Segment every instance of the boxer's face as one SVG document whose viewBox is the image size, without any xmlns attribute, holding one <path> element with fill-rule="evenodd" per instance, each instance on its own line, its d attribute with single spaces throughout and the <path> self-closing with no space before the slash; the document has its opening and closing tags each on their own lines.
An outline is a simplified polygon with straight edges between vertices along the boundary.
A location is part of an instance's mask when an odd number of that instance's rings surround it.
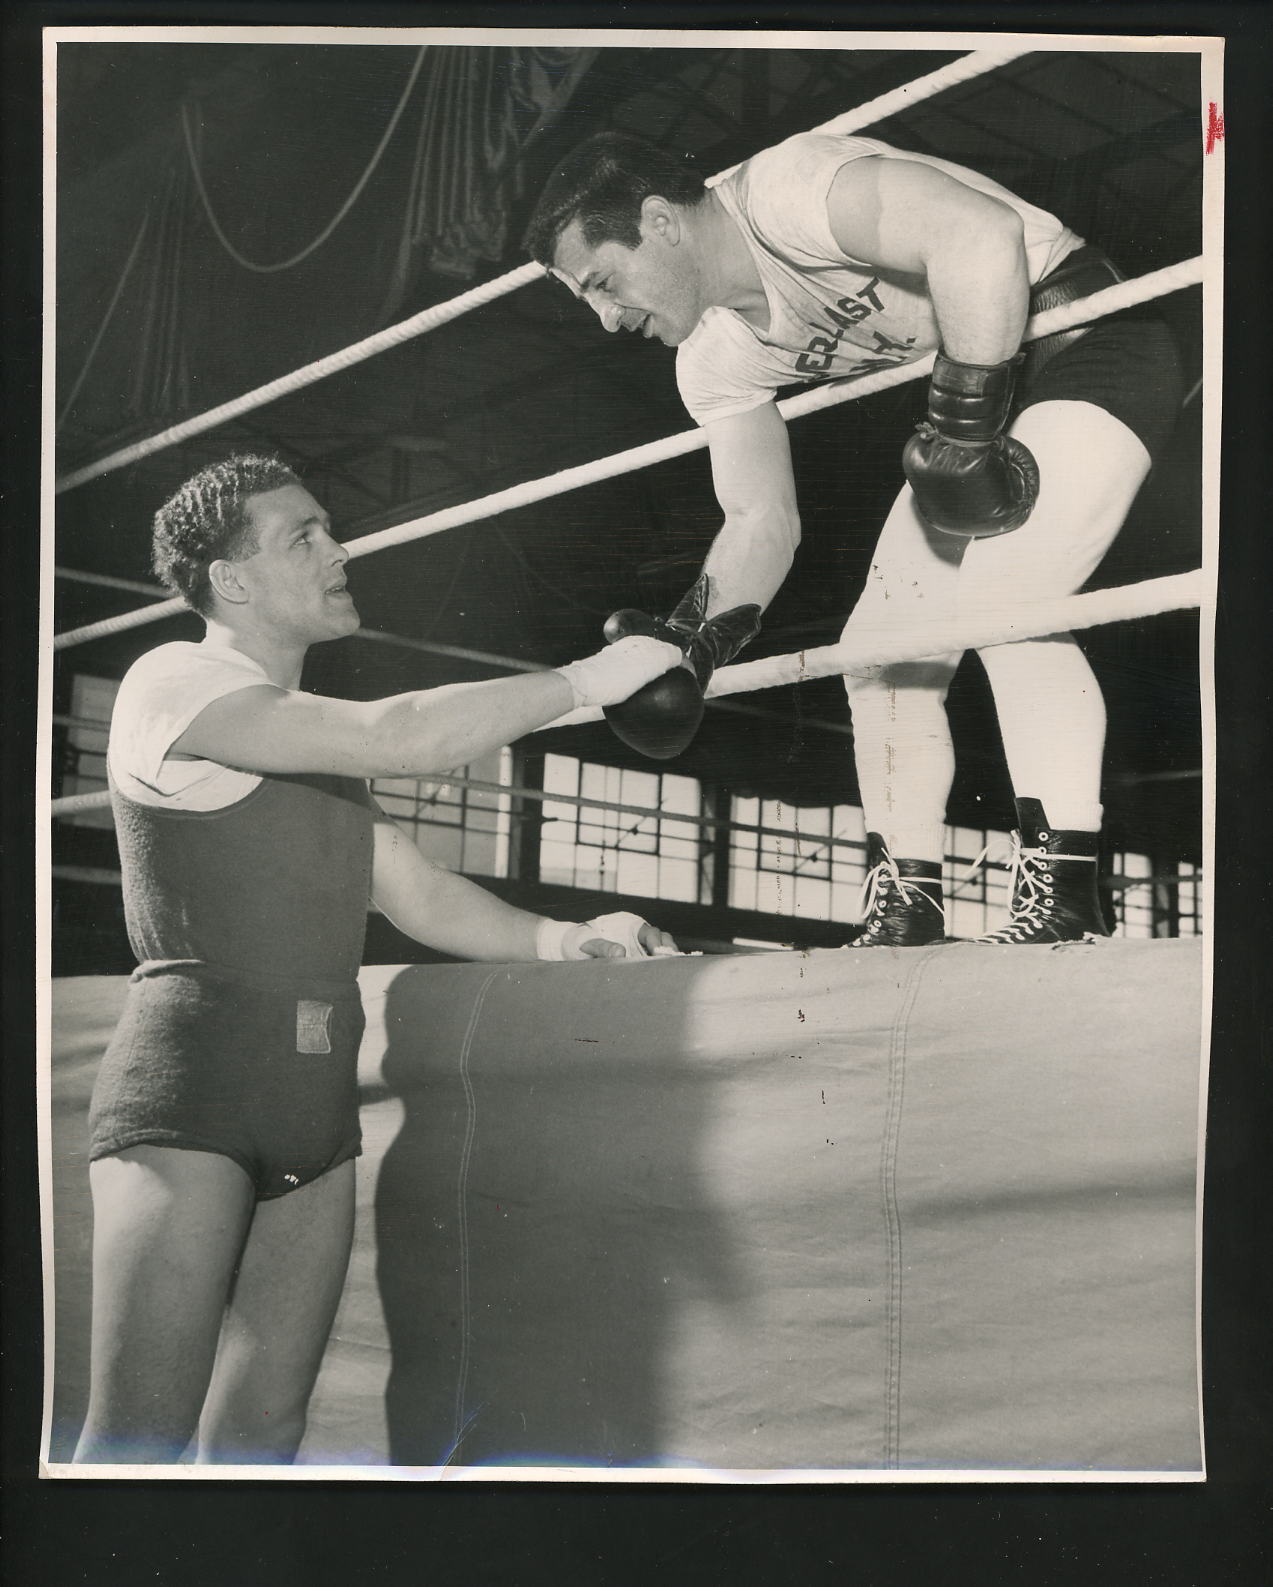
<svg viewBox="0 0 1273 1587">
<path fill-rule="evenodd" d="M 247 515 L 255 535 L 257 548 L 251 555 L 234 561 L 240 584 L 248 596 L 255 621 L 273 635 L 307 644 L 356 632 L 360 619 L 344 580 L 348 551 L 331 535 L 329 517 L 307 490 L 295 484 L 251 496 L 247 503 Z"/>
<path fill-rule="evenodd" d="M 692 333 L 706 307 L 698 267 L 676 208 L 659 198 L 646 199 L 641 216 L 641 244 L 633 250 L 611 240 L 591 248 L 584 240 L 579 222 L 573 220 L 562 232 L 554 253 L 552 273 L 595 311 L 608 331 L 628 330 L 675 347 Z"/>
</svg>

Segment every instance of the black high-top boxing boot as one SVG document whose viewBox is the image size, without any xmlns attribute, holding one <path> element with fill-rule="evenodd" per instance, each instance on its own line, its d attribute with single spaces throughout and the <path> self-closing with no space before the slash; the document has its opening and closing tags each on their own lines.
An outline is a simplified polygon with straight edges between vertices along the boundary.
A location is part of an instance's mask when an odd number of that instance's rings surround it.
<svg viewBox="0 0 1273 1587">
<path fill-rule="evenodd" d="M 1102 913 L 1098 888 L 1098 832 L 1052 829 L 1041 802 L 1032 798 L 1017 799 L 1018 830 L 1013 833 L 1012 894 L 1009 919 L 1005 927 L 977 939 L 986 944 L 1049 944 L 1089 940 L 1110 935 Z"/>
<path fill-rule="evenodd" d="M 944 899 L 940 863 L 893 858 L 879 833 L 867 833 L 867 876 L 864 890 L 863 919 L 857 936 L 845 946 L 856 948 L 879 946 L 906 947 L 925 946 L 945 940 Z"/>
</svg>

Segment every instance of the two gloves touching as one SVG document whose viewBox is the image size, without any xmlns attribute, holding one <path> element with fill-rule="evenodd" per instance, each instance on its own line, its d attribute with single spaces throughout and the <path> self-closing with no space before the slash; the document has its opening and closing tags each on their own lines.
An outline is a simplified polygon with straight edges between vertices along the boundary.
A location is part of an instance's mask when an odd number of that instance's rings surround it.
<svg viewBox="0 0 1273 1587">
<path fill-rule="evenodd" d="M 605 626 L 606 650 L 560 669 L 571 685 L 577 706 L 601 706 L 612 729 L 625 744 L 651 759 L 670 759 L 689 746 L 704 714 L 704 692 L 714 670 L 730 661 L 760 630 L 760 606 L 749 603 L 708 618 L 709 578 L 704 573 L 670 615 L 661 619 L 631 608 L 614 613 Z M 919 512 L 934 529 L 971 539 L 1008 533 L 1027 521 L 1039 493 L 1039 471 L 1028 448 L 1004 433 L 1011 413 L 1017 358 L 992 366 L 964 364 L 938 353 L 931 382 L 927 418 L 903 449 L 903 467 Z M 620 911 L 581 924 L 544 919 L 537 930 L 536 953 L 541 960 L 655 957 L 678 953 L 673 939 L 634 914 Z"/>
<path fill-rule="evenodd" d="M 705 689 L 715 669 L 727 663 L 760 631 L 760 606 L 748 603 L 708 618 L 709 578 L 703 574 L 667 619 L 628 608 L 613 614 L 604 627 L 608 649 L 560 669 L 571 685 L 577 706 L 599 706 L 619 740 L 649 759 L 671 759 L 689 746 L 703 717 Z M 1031 514 L 1039 492 L 1039 470 L 1028 448 L 1005 432 L 1011 413 L 1018 356 L 995 365 L 964 364 L 938 352 L 930 384 L 927 418 L 903 449 L 903 468 L 920 514 L 936 530 L 969 539 L 996 536 L 1019 528 Z"/>
<path fill-rule="evenodd" d="M 648 758 L 664 760 L 681 753 L 691 742 L 704 714 L 704 691 L 715 669 L 729 661 L 760 629 L 760 606 L 751 603 L 708 618 L 706 612 L 710 588 L 708 576 L 703 573 L 668 618 L 659 618 L 631 608 L 614 613 L 604 626 L 608 649 L 559 669 L 571 684 L 577 705 L 600 705 L 611 728 L 624 743 Z"/>
</svg>

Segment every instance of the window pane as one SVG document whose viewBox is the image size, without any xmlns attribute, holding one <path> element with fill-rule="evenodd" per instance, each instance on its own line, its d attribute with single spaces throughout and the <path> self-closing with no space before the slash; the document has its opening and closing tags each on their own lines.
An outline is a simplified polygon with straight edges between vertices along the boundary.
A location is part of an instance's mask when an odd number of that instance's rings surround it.
<svg viewBox="0 0 1273 1587">
<path fill-rule="evenodd" d="M 699 814 L 701 806 L 701 787 L 694 779 L 673 774 L 667 774 L 662 779 L 662 789 L 661 800 L 663 809 L 685 814 Z"/>
<path fill-rule="evenodd" d="M 660 800 L 659 777 L 655 774 L 631 769 L 622 771 L 619 796 L 619 802 L 657 809 Z"/>
<path fill-rule="evenodd" d="M 608 768 L 592 764 L 581 764 L 579 768 L 578 791 L 582 797 L 604 803 L 607 797 L 606 779 Z"/>
<path fill-rule="evenodd" d="M 578 763 L 570 758 L 549 753 L 545 758 L 543 782 L 545 790 L 550 792 L 565 793 L 573 795 L 578 792 Z"/>
<path fill-rule="evenodd" d="M 546 880 L 566 879 L 571 885 L 599 887 L 644 897 L 666 897 L 702 901 L 701 860 L 705 849 L 702 830 L 689 823 L 663 819 L 658 812 L 667 808 L 698 815 L 702 802 L 701 788 L 694 779 L 643 770 L 573 762 L 566 756 L 549 756 L 545 763 L 545 787 L 557 792 L 576 786 L 588 802 L 569 811 L 559 801 L 545 800 L 541 847 L 541 876 Z"/>
<path fill-rule="evenodd" d="M 699 872 L 697 861 L 691 860 L 665 859 L 660 862 L 657 892 L 658 897 L 694 902 L 698 902 Z"/>
</svg>

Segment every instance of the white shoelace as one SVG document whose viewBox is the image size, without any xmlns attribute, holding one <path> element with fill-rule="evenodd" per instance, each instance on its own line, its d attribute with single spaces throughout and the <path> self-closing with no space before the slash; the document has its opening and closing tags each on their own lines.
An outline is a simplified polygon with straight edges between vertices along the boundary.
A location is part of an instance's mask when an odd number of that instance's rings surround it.
<svg viewBox="0 0 1273 1587">
<path fill-rule="evenodd" d="M 945 917 L 944 905 L 933 897 L 917 879 L 902 876 L 895 859 L 887 854 L 867 873 L 862 890 L 859 905 L 859 919 L 874 922 L 874 913 L 876 902 L 882 889 L 882 876 L 886 874 L 896 885 L 899 893 L 906 905 L 921 899 L 936 910 L 944 923 Z"/>
<path fill-rule="evenodd" d="M 1095 856 L 1054 853 L 1042 847 L 1026 847 L 1018 831 L 1011 833 L 1012 847 L 1009 879 L 1011 903 L 1010 919 L 1006 926 L 978 940 L 985 941 L 1011 941 L 1045 923 L 1043 903 L 1053 892 L 1050 865 L 1057 861 L 1075 861 L 1095 864 Z M 985 859 L 987 850 L 983 849 L 961 885 L 966 884 Z"/>
</svg>

